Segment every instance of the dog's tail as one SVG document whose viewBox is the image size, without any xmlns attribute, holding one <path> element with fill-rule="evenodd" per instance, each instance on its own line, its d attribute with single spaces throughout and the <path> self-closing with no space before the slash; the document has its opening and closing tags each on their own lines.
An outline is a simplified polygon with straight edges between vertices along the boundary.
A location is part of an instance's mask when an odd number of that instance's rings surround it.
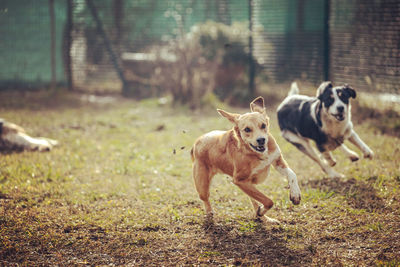
<svg viewBox="0 0 400 267">
<path fill-rule="evenodd" d="M 290 90 L 288 94 L 288 96 L 299 94 L 299 86 L 298 88 L 297 82 L 292 82 Z"/>
</svg>

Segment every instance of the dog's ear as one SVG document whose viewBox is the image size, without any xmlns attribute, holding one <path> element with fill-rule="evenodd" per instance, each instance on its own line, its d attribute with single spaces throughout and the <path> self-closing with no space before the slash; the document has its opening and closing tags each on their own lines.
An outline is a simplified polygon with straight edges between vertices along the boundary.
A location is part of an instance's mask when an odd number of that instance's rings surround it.
<svg viewBox="0 0 400 267">
<path fill-rule="evenodd" d="M 317 90 L 316 97 L 319 98 L 323 95 L 326 90 L 329 89 L 333 88 L 332 83 L 330 81 L 326 81 L 322 83 L 321 84 Z"/>
<path fill-rule="evenodd" d="M 236 123 L 238 118 L 240 115 L 241 114 L 230 113 L 220 109 L 217 109 L 218 113 L 222 116 L 226 118 L 233 123 Z"/>
<path fill-rule="evenodd" d="M 345 84 L 344 87 L 344 91 L 347 92 L 350 97 L 355 98 L 356 98 L 356 91 L 351 87 L 347 84 Z"/>
<path fill-rule="evenodd" d="M 253 113 L 254 112 L 266 113 L 266 110 L 264 105 L 264 101 L 263 97 L 259 96 L 250 103 L 250 109 Z"/>
</svg>

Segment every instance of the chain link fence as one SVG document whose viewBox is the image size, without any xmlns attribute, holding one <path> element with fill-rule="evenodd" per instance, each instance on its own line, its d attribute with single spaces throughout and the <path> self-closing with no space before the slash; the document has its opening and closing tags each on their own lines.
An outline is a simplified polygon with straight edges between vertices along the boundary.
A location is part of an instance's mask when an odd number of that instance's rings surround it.
<svg viewBox="0 0 400 267">
<path fill-rule="evenodd" d="M 51 75 L 52 71 L 51 62 L 51 28 L 49 6 L 49 0 L 2 0 L 0 3 L 0 88 L 38 87 L 42 87 L 51 82 Z M 64 81 L 64 69 L 62 57 L 62 42 L 66 16 L 66 6 L 65 1 L 55 1 L 54 6 L 55 16 L 56 46 L 57 53 L 55 71 L 59 82 Z"/>
<path fill-rule="evenodd" d="M 316 83 L 329 79 L 336 83 L 348 83 L 363 91 L 399 93 L 400 89 L 400 2 L 396 0 L 188 0 L 65 0 L 54 0 L 55 20 L 51 21 L 49 0 L 2 0 L 0 6 L 0 88 L 5 88 L 45 86 L 50 83 L 53 70 L 59 85 L 68 84 L 70 88 L 91 92 L 122 92 L 141 97 L 164 94 L 167 90 L 177 98 L 182 97 L 182 102 L 203 97 L 212 91 L 222 98 L 243 98 L 252 93 L 253 82 L 287 82 L 296 79 Z M 55 25 L 56 66 L 51 67 L 51 23 Z"/>
<path fill-rule="evenodd" d="M 382 0 L 376 1 L 354 0 L 331 0 L 330 37 L 330 78 L 336 82 L 345 82 L 368 91 L 375 92 L 400 93 L 400 1 L 396 0 Z"/>
<path fill-rule="evenodd" d="M 325 1 L 317 0 L 300 0 L 296 1 L 286 0 L 273 0 L 267 1 L 259 0 L 255 0 L 252 20 L 254 21 L 255 50 L 255 54 L 271 81 L 279 82 L 290 81 L 296 79 L 307 80 L 313 82 L 318 82 L 324 79 L 324 56 L 325 40 L 324 34 L 325 26 L 324 24 L 326 15 L 324 9 Z"/>
</svg>

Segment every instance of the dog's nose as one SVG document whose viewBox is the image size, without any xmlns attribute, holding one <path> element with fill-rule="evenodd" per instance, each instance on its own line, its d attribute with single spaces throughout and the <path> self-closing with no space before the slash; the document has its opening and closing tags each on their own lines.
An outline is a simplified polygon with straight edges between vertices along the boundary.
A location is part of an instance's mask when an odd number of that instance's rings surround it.
<svg viewBox="0 0 400 267">
<path fill-rule="evenodd" d="M 258 138 L 257 141 L 259 145 L 264 145 L 265 143 L 265 138 Z"/>
<path fill-rule="evenodd" d="M 338 112 L 342 113 L 344 111 L 344 107 L 342 106 L 338 106 L 337 108 Z"/>
</svg>

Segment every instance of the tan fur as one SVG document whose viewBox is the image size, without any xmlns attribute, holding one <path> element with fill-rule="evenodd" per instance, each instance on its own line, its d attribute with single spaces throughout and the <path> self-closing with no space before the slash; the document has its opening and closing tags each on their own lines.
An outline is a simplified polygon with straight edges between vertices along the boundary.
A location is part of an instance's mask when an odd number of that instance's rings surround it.
<svg viewBox="0 0 400 267">
<path fill-rule="evenodd" d="M 281 155 L 279 147 L 273 137 L 269 132 L 269 119 L 266 113 L 263 99 L 260 97 L 254 100 L 250 105 L 252 112 L 240 115 L 227 112 L 222 110 L 217 110 L 221 115 L 226 118 L 234 124 L 233 128 L 228 131 L 216 131 L 210 132 L 200 137 L 196 140 L 191 152 L 193 163 L 193 176 L 200 199 L 204 202 L 205 208 L 207 214 L 212 214 L 212 209 L 209 200 L 209 191 L 211 180 L 216 173 L 223 173 L 233 177 L 233 182 L 251 198 L 255 211 L 258 216 L 263 216 L 273 205 L 272 200 L 259 191 L 255 186 L 266 179 L 272 165 L 280 172 L 288 177 L 289 182 L 291 199 L 295 204 L 299 204 L 300 200 L 300 192 L 295 174 L 291 171 L 286 162 Z M 260 146 L 258 139 L 265 139 L 265 144 Z M 265 149 L 261 151 L 256 150 L 256 147 Z"/>
</svg>

